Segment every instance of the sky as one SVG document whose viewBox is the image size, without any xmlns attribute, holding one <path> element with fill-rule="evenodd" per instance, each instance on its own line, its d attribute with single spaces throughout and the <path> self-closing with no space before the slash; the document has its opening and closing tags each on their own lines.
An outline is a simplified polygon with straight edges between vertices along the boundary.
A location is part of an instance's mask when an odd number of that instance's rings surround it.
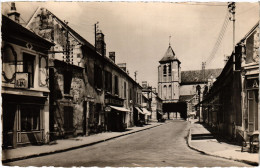
<svg viewBox="0 0 260 168">
<path fill-rule="evenodd" d="M 202 62 L 207 60 L 219 36 L 220 31 L 224 22 L 227 11 L 227 2 L 196 3 L 144 2 L 49 2 L 16 2 L 17 11 L 21 14 L 21 21 L 26 23 L 38 7 L 42 7 L 46 8 L 62 20 L 69 21 L 68 25 L 93 45 L 94 43 L 94 24 L 99 22 L 99 29 L 104 32 L 107 52 L 114 51 L 116 55 L 116 63 L 126 63 L 131 77 L 134 79 L 134 72 L 137 71 L 137 82 L 147 81 L 150 86 L 157 87 L 159 61 L 164 55 L 170 43 L 177 57 L 181 62 L 181 70 L 198 70 L 202 68 Z M 235 42 L 240 41 L 246 34 L 259 20 L 259 6 L 258 2 L 236 2 Z M 224 68 L 224 56 L 230 55 L 233 49 L 233 22 L 229 21 L 229 23 L 218 50 L 211 62 L 206 63 L 206 69 L 215 68 Z M 2 2 L 2 14 L 6 14 L 10 8 L 11 2 Z"/>
</svg>

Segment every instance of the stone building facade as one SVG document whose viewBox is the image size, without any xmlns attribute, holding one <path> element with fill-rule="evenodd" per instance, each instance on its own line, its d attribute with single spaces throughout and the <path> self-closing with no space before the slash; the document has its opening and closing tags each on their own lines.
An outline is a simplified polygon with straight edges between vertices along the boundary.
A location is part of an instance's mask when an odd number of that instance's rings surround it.
<svg viewBox="0 0 260 168">
<path fill-rule="evenodd" d="M 181 63 L 178 59 L 173 50 L 170 44 L 165 54 L 161 60 L 159 61 L 160 65 L 158 67 L 158 93 L 159 95 L 162 99 L 164 103 L 178 102 L 180 94 L 179 87 L 180 87 L 181 73 L 181 69 L 180 65 Z"/>
<path fill-rule="evenodd" d="M 48 132 L 49 134 L 49 93 L 50 93 L 48 81 L 49 78 L 48 73 L 48 51 L 54 44 L 36 35 L 19 24 L 19 18 L 20 14 L 16 11 L 15 4 L 12 3 L 11 11 L 8 14 L 10 18 L 2 15 L 2 43 L 1 47 L 2 63 L 2 89 L 1 93 L 2 99 L 2 128 L 3 132 L 2 136 L 3 144 L 2 142 L 3 148 L 14 148 L 29 144 L 41 144 L 49 141 Z"/>
<path fill-rule="evenodd" d="M 115 64 L 115 52 L 109 53 L 109 57 L 106 57 L 106 48 L 104 35 L 100 30 L 96 35 L 96 46 L 91 45 L 90 43 L 69 27 L 67 23 L 62 21 L 47 9 L 39 8 L 35 13 L 27 25 L 27 28 L 33 31 L 40 36 L 53 42 L 55 45 L 49 53 L 50 85 L 51 94 L 50 99 L 50 124 L 51 134 L 54 138 L 61 137 L 66 137 L 78 135 L 87 135 L 104 131 L 118 131 L 134 125 L 134 116 L 133 111 L 135 106 L 141 105 L 141 96 L 134 96 L 139 94 L 141 86 L 130 77 L 127 72 Z"/>
</svg>

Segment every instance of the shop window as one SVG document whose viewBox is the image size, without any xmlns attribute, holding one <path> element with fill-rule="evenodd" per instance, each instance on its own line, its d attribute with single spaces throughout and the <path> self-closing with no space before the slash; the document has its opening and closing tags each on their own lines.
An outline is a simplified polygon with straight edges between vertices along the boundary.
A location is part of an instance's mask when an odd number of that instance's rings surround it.
<svg viewBox="0 0 260 168">
<path fill-rule="evenodd" d="M 114 79 L 115 84 L 114 85 L 114 90 L 115 94 L 119 95 L 118 94 L 118 76 L 115 76 Z"/>
<path fill-rule="evenodd" d="M 64 128 L 65 130 L 69 130 L 73 129 L 73 107 L 69 106 L 64 106 Z"/>
<path fill-rule="evenodd" d="M 24 53 L 23 56 L 23 72 L 28 73 L 28 86 L 29 88 L 34 86 L 34 64 L 35 56 L 31 55 L 27 53 Z"/>
<path fill-rule="evenodd" d="M 40 128 L 40 107 L 36 106 L 21 106 L 20 110 L 21 114 L 21 131 L 38 131 Z"/>
<path fill-rule="evenodd" d="M 99 123 L 100 118 L 99 117 L 99 113 L 100 115 L 102 108 L 101 110 L 101 105 L 102 104 L 98 103 L 96 105 L 95 116 L 94 114 L 95 120 L 96 121 L 94 122 Z"/>
</svg>

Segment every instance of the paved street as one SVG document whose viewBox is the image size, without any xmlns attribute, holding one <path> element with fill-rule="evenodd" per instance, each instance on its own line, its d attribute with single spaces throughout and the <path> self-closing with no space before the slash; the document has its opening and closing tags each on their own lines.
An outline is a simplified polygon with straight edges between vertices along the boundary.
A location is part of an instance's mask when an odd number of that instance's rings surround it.
<svg viewBox="0 0 260 168">
<path fill-rule="evenodd" d="M 250 166 L 243 163 L 204 155 L 192 150 L 187 146 L 185 137 L 187 136 L 189 128 L 189 122 L 178 120 L 174 120 L 167 124 L 141 132 L 129 135 L 106 142 L 91 146 L 79 149 L 61 153 L 40 157 L 13 162 L 5 164 L 11 166 L 69 166 L 67 167 L 76 166 L 100 166 L 98 167 L 107 166 L 122 167 L 124 166 L 131 167 L 174 166 L 172 167 L 183 166 L 209 167 L 216 166 Z"/>
</svg>

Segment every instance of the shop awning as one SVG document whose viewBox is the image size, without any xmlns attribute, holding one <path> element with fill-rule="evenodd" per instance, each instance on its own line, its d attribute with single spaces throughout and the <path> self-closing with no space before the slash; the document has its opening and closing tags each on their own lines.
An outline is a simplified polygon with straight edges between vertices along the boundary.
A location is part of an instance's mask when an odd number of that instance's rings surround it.
<svg viewBox="0 0 260 168">
<path fill-rule="evenodd" d="M 126 112 L 130 112 L 130 110 L 122 107 L 113 106 L 109 106 L 112 108 L 118 111 Z"/>
<path fill-rule="evenodd" d="M 139 113 L 143 114 L 144 116 L 145 114 L 140 108 L 136 107 L 135 107 Z"/>
<path fill-rule="evenodd" d="M 144 113 L 147 115 L 151 115 L 151 112 L 146 109 L 147 108 L 142 108 Z"/>
<path fill-rule="evenodd" d="M 157 112 L 161 115 L 163 115 L 163 113 L 161 112 Z"/>
<path fill-rule="evenodd" d="M 196 111 L 192 112 L 187 113 L 190 115 L 196 115 Z"/>
</svg>

